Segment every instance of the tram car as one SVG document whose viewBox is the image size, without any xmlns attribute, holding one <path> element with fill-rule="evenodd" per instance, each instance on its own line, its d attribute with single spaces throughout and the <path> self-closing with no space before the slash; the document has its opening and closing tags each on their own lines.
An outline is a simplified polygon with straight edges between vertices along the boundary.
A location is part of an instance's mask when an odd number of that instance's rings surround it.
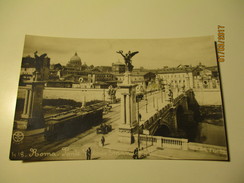
<svg viewBox="0 0 244 183">
<path fill-rule="evenodd" d="M 52 141 L 64 139 L 72 137 L 91 128 L 93 126 L 95 126 L 102 123 L 103 117 L 103 107 L 100 105 L 93 105 L 87 107 L 83 109 L 78 109 L 58 114 L 58 115 L 53 116 L 46 120 L 45 135 L 46 140 L 48 141 Z"/>
</svg>

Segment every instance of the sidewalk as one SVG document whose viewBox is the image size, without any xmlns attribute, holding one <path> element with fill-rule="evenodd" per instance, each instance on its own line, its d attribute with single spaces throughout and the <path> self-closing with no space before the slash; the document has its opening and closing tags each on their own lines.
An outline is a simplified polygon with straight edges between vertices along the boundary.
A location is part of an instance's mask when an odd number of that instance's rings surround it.
<svg viewBox="0 0 244 183">
<path fill-rule="evenodd" d="M 170 159 L 194 160 L 225 160 L 228 158 L 226 157 L 217 155 L 209 153 L 202 152 L 198 152 L 173 149 L 166 148 L 166 149 L 161 148 L 157 148 L 156 145 L 145 147 L 145 144 L 141 145 L 141 149 L 138 154 L 145 155 L 145 159 L 151 160 Z M 106 137 L 106 143 L 104 147 L 103 148 L 109 149 L 114 151 L 125 152 L 129 153 L 132 155 L 135 148 L 139 147 L 138 146 L 137 142 L 130 144 L 119 143 L 118 140 L 118 131 L 114 132 L 112 132 L 108 135 Z"/>
<path fill-rule="evenodd" d="M 145 143 L 144 143 L 140 145 L 141 149 L 138 154 L 145 155 L 145 159 L 151 160 L 170 159 L 194 160 L 226 160 L 227 158 L 228 157 L 221 156 L 214 154 L 202 152 L 197 152 L 188 150 L 188 151 L 183 150 L 171 149 L 167 148 L 165 149 L 161 148 L 157 148 L 156 145 L 146 147 Z M 114 151 L 120 152 L 123 154 L 125 153 L 133 155 L 133 153 L 134 149 L 138 147 L 138 143 L 136 142 L 132 144 L 126 144 L 118 142 L 119 133 L 118 129 L 113 130 L 113 131 L 106 135 L 106 142 L 104 147 L 101 147 L 107 149 Z"/>
<path fill-rule="evenodd" d="M 58 159 L 56 160 L 65 159 L 63 160 L 72 159 L 78 159 L 82 160 L 86 159 L 85 153 L 87 148 L 91 146 L 92 152 L 92 160 L 111 160 L 120 159 L 129 160 L 133 160 L 132 156 L 133 156 L 134 149 L 138 147 L 137 141 L 132 144 L 127 144 L 118 142 L 119 138 L 119 129 L 118 127 L 121 123 L 118 112 L 119 111 L 120 103 L 111 104 L 112 108 L 112 113 L 108 113 L 109 117 L 113 122 L 112 126 L 113 130 L 107 134 L 96 134 L 95 131 L 96 127 L 90 129 L 89 133 L 75 137 L 63 144 L 61 146 L 69 149 L 67 156 L 61 149 L 55 154 L 60 155 L 56 157 L 49 157 L 45 160 L 51 159 L 53 160 Z M 178 159 L 185 160 L 225 160 L 228 158 L 210 153 L 188 151 L 173 149 L 169 149 L 157 148 L 156 144 L 149 146 L 149 142 L 147 148 L 145 142 L 140 144 L 141 148 L 139 152 L 139 156 L 145 155 L 143 159 L 148 160 Z M 150 117 L 158 111 L 154 108 L 152 103 L 149 104 L 148 113 L 146 113 L 145 108 L 145 101 L 142 101 L 141 104 L 140 111 L 142 111 L 142 122 L 146 121 Z M 154 97 L 160 99 L 160 103 L 158 103 L 159 109 L 164 106 L 168 104 L 168 102 L 161 103 L 160 96 L 160 95 L 156 93 Z M 105 144 L 103 147 L 101 144 L 101 138 L 103 135 L 105 138 Z M 153 96 L 149 96 L 148 99 L 152 102 Z M 114 112 L 113 109 L 117 109 Z"/>
</svg>

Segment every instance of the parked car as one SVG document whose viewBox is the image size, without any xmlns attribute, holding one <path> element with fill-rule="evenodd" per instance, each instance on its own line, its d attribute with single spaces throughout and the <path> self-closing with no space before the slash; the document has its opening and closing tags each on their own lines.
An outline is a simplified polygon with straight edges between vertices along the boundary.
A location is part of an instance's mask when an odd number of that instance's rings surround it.
<svg viewBox="0 0 244 183">
<path fill-rule="evenodd" d="M 108 104 L 103 108 L 103 112 L 106 113 L 108 113 L 112 108 L 112 106 Z"/>
<path fill-rule="evenodd" d="M 95 130 L 97 130 L 97 134 L 106 134 L 111 131 L 112 131 L 112 126 L 110 125 L 105 124 L 101 124 L 101 126 L 100 127 Z"/>
</svg>

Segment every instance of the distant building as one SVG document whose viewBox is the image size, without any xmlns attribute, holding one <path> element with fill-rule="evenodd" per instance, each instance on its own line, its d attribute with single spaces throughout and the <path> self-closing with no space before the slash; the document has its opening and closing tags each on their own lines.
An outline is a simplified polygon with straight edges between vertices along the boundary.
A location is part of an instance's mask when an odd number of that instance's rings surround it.
<svg viewBox="0 0 244 183">
<path fill-rule="evenodd" d="M 193 78 L 192 67 L 188 65 L 180 65 L 177 67 L 165 67 L 160 71 L 159 71 L 157 75 L 159 77 L 157 78 L 162 80 L 163 84 L 169 84 L 174 88 L 179 88 L 184 86 L 188 88 L 193 88 Z"/>
<path fill-rule="evenodd" d="M 110 73 L 98 72 L 93 72 L 93 73 L 88 75 L 88 79 L 90 77 L 92 82 L 94 83 L 98 81 L 104 81 L 102 82 L 110 81 L 114 81 L 115 79 L 114 75 Z"/>
<path fill-rule="evenodd" d="M 75 53 L 70 59 L 66 65 L 58 74 L 60 78 L 59 79 L 63 81 L 71 81 L 75 83 L 78 83 L 80 78 L 87 78 L 88 74 L 92 72 L 87 70 L 88 66 L 84 63 L 82 66 L 81 58 L 78 55 L 76 51 Z"/>
<path fill-rule="evenodd" d="M 107 88 L 110 86 L 116 87 L 117 86 L 117 82 L 114 75 L 110 73 L 102 72 L 90 72 L 89 74 L 88 72 L 86 76 L 80 76 L 78 80 L 73 83 L 73 87 L 78 88 Z"/>
<path fill-rule="evenodd" d="M 45 83 L 45 86 L 47 87 L 51 87 L 66 88 L 71 88 L 72 87 L 72 83 L 74 82 L 68 81 L 49 81 Z"/>
<path fill-rule="evenodd" d="M 184 86 L 184 87 L 189 88 L 206 88 L 204 89 L 211 88 L 218 88 L 219 86 L 219 82 L 218 71 L 217 67 L 207 67 L 199 63 L 200 64 L 195 67 L 193 67 L 189 65 L 180 65 L 177 67 L 165 67 L 158 72 L 157 77 L 163 84 L 169 84 L 174 88 L 180 88 Z"/>
<path fill-rule="evenodd" d="M 112 66 L 97 66 L 96 68 L 100 70 L 100 72 L 112 72 Z"/>
<path fill-rule="evenodd" d="M 155 80 L 156 74 L 155 74 L 151 72 L 138 72 L 140 71 L 135 72 L 133 71 L 130 76 L 131 77 L 131 81 L 133 84 L 137 84 L 143 86 L 143 88 L 147 88 L 147 87 L 150 83 L 155 82 Z M 123 83 L 124 79 L 124 74 L 120 73 L 121 74 L 117 73 L 119 74 L 115 74 L 116 80 L 117 78 L 117 83 Z"/>
<path fill-rule="evenodd" d="M 82 68 L 82 64 L 81 59 L 76 52 L 75 55 L 71 57 L 69 61 L 66 66 L 67 69 L 70 70 L 81 70 Z"/>
<path fill-rule="evenodd" d="M 204 89 L 211 88 L 219 88 L 219 73 L 217 67 L 218 66 L 208 67 L 207 67 L 199 63 L 199 65 L 193 69 L 193 73 L 194 83 L 194 88 L 206 88 Z"/>
<path fill-rule="evenodd" d="M 112 63 L 112 71 L 118 73 L 124 73 L 126 68 L 124 63 L 122 63 L 119 61 L 115 63 Z"/>
<path fill-rule="evenodd" d="M 90 80 L 92 84 L 92 87 L 95 88 L 108 88 L 111 84 L 111 86 L 115 87 L 117 86 L 117 82 L 114 75 L 112 73 L 100 72 L 93 72 L 92 74 L 88 75 L 88 80 Z"/>
</svg>

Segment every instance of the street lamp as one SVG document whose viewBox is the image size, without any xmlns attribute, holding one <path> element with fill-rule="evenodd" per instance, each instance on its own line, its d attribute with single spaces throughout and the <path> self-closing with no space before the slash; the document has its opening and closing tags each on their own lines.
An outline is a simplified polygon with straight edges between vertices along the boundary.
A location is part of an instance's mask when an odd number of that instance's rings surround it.
<svg viewBox="0 0 244 183">
<path fill-rule="evenodd" d="M 155 95 L 154 97 L 155 94 L 153 92 L 153 108 L 155 108 Z"/>
<path fill-rule="evenodd" d="M 147 90 L 145 93 L 146 106 L 146 113 L 148 113 L 148 103 L 147 94 Z"/>
<path fill-rule="evenodd" d="M 139 109 L 139 103 L 142 99 L 143 95 L 141 94 L 137 94 L 139 95 L 136 95 L 137 109 L 137 114 L 138 128 L 138 152 L 139 154 L 140 144 L 140 125 L 141 115 Z"/>
<path fill-rule="evenodd" d="M 103 89 L 103 101 L 105 105 L 105 89 Z"/>
</svg>

